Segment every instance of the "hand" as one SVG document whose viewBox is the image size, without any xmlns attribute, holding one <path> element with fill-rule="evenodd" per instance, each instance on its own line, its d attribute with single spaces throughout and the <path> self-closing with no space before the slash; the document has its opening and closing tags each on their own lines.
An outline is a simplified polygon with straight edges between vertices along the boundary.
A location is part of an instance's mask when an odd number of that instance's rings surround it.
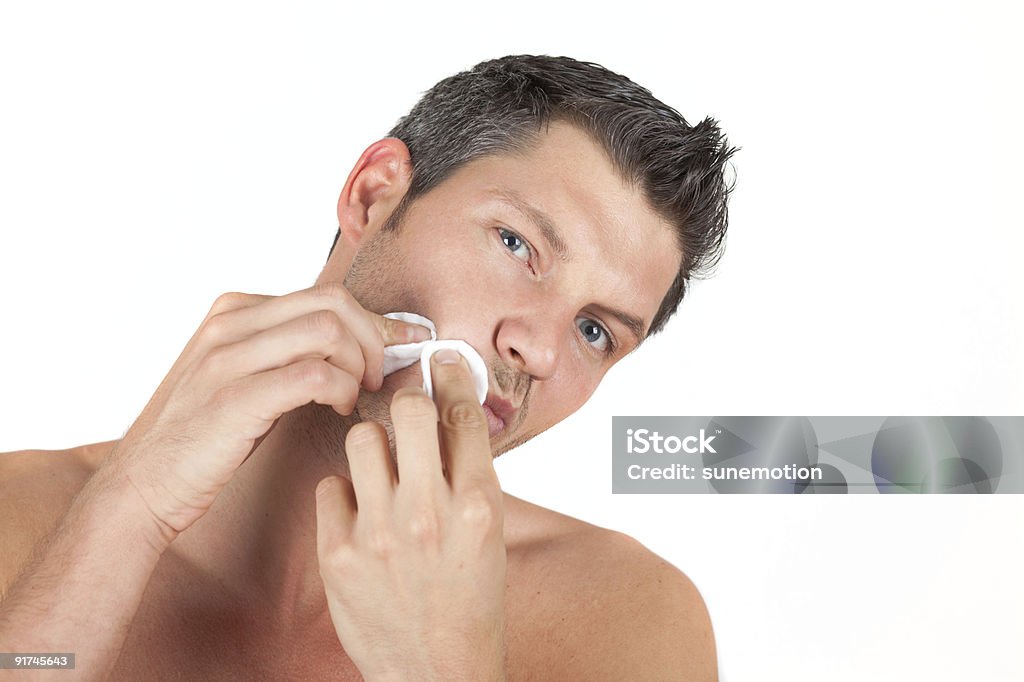
<svg viewBox="0 0 1024 682">
<path fill-rule="evenodd" d="M 219 297 L 161 385 L 103 466 L 128 479 L 145 502 L 165 543 L 170 541 L 204 514 L 222 489 L 282 414 L 312 401 L 331 406 L 343 416 L 351 413 L 361 387 L 377 391 L 382 384 L 383 346 L 430 338 L 428 329 L 384 318 L 364 309 L 340 283 L 327 283 L 280 297 L 231 293 Z"/>
<path fill-rule="evenodd" d="M 455 351 L 439 351 L 431 362 L 438 407 L 417 387 L 397 391 L 390 406 L 397 452 L 397 473 L 393 465 L 386 433 L 381 424 L 366 422 L 355 425 L 346 438 L 346 449 L 352 480 L 335 475 L 323 479 L 317 487 L 317 538 L 320 573 L 325 585 L 330 614 L 343 647 L 366 679 L 457 680 L 504 679 L 504 610 L 506 557 L 503 537 L 502 494 L 492 462 L 486 417 L 477 399 L 467 364 Z M 454 362 L 443 364 L 446 352 L 454 356 Z"/>
</svg>

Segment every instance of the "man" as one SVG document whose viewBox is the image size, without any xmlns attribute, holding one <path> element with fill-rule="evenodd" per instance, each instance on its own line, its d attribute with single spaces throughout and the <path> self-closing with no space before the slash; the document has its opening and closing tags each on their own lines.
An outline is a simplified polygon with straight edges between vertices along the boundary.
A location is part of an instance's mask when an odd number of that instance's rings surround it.
<svg viewBox="0 0 1024 682">
<path fill-rule="evenodd" d="M 664 325 L 684 295 L 686 281 L 717 256 L 726 226 L 725 164 L 732 152 L 710 119 L 694 127 L 626 78 L 572 59 L 522 56 L 489 61 L 435 85 L 386 138 L 371 145 L 355 165 L 340 195 L 336 243 L 314 288 L 279 297 L 227 293 L 220 297 L 124 439 L 64 451 L 11 453 L 0 458 L 0 509 L 5 520 L 0 577 L 0 651 L 76 652 L 76 673 L 83 679 L 605 679 L 715 679 L 716 663 L 710 623 L 701 598 L 685 576 L 633 540 L 502 494 L 490 460 L 543 431 L 581 407 L 610 367 Z M 384 347 L 424 338 L 424 328 L 380 317 L 390 311 L 416 311 L 435 322 L 439 338 L 463 338 L 485 358 L 491 387 L 483 407 L 476 401 L 465 359 L 441 352 L 430 360 L 436 404 L 422 392 L 418 365 L 382 376 Z"/>
</svg>

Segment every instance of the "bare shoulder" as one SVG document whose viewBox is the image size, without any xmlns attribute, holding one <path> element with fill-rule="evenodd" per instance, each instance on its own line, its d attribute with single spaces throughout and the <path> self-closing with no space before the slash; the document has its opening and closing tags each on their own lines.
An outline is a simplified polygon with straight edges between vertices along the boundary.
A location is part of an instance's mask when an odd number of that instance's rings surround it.
<svg viewBox="0 0 1024 682">
<path fill-rule="evenodd" d="M 31 560 L 33 550 L 56 526 L 76 495 L 114 444 L 107 442 L 63 450 L 27 450 L 0 454 L 0 520 L 0 545 L 5 549 L 0 555 L 0 597 L 4 594 L 25 564 Z"/>
<path fill-rule="evenodd" d="M 533 668 L 543 665 L 545 679 L 588 679 L 717 680 L 715 643 L 708 611 L 698 589 L 683 572 L 626 534 L 602 528 L 508 496 L 506 502 L 506 520 L 511 512 L 513 527 L 520 527 L 525 517 L 536 532 L 523 534 L 523 543 L 509 545 L 509 567 L 519 575 L 509 583 L 511 603 L 529 604 L 530 615 L 523 614 L 522 621 L 540 625 L 541 634 L 526 628 L 509 646 L 525 652 L 546 652 Z"/>
</svg>

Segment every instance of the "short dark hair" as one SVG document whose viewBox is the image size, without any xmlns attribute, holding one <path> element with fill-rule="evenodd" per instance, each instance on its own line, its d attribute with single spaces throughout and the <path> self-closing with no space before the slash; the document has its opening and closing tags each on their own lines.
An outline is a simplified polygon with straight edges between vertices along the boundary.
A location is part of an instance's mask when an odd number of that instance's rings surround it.
<svg viewBox="0 0 1024 682">
<path fill-rule="evenodd" d="M 629 79 L 596 64 L 565 57 L 518 55 L 486 61 L 435 84 L 389 133 L 407 145 L 412 163 L 411 186 L 382 229 L 395 230 L 409 206 L 463 165 L 482 156 L 525 149 L 548 123 L 558 121 L 570 122 L 589 134 L 602 146 L 622 176 L 641 190 L 654 210 L 674 226 L 682 258 L 679 269 L 648 330 L 648 336 L 661 330 L 682 301 L 690 278 L 707 278 L 722 255 L 727 227 L 727 201 L 734 185 L 725 180 L 725 166 L 737 149 L 729 146 L 716 121 L 709 117 L 692 127 L 678 112 Z"/>
</svg>

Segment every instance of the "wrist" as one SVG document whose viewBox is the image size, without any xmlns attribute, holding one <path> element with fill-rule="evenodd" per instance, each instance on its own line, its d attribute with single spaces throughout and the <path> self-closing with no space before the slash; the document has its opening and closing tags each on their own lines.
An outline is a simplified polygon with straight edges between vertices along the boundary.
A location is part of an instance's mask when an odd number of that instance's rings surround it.
<svg viewBox="0 0 1024 682">
<path fill-rule="evenodd" d="M 95 514 L 88 515 L 104 524 L 111 524 L 124 534 L 137 547 L 148 547 L 158 556 L 164 552 L 178 535 L 177 531 L 157 517 L 123 466 L 108 460 L 96 472 L 83 490 L 83 494 L 88 493 L 84 502 Z"/>
</svg>

